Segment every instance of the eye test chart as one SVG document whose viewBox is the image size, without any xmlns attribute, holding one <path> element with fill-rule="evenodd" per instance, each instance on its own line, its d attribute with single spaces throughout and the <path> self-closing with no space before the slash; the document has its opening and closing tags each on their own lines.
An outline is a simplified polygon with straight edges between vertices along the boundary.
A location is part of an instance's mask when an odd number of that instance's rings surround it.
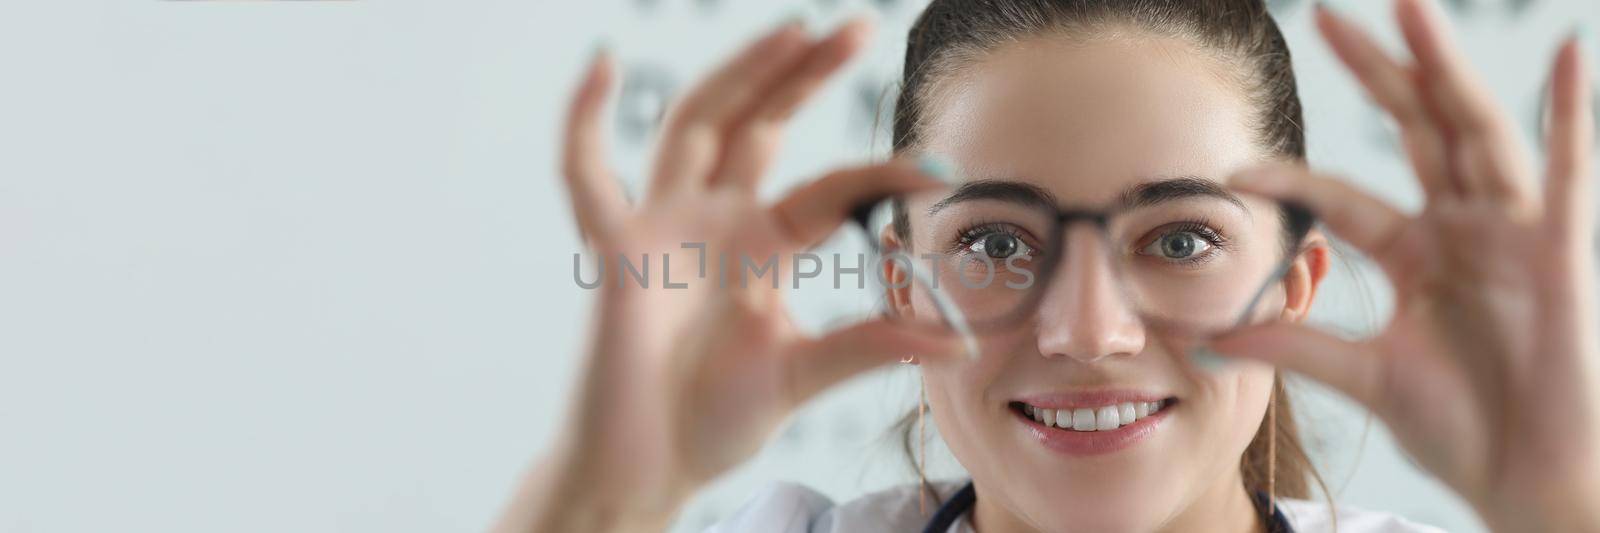
<svg viewBox="0 0 1600 533">
<path fill-rule="evenodd" d="M 535 454 L 552 442 L 578 363 L 591 293 L 572 284 L 571 255 L 581 249 L 556 172 L 560 125 L 569 92 L 596 47 L 611 49 L 622 77 L 607 121 L 612 162 L 627 189 L 638 196 L 663 112 L 699 76 L 755 35 L 794 15 L 818 33 L 853 15 L 869 13 L 878 21 L 873 43 L 794 119 L 761 195 L 772 198 L 832 167 L 885 156 L 906 30 L 925 2 L 912 0 L 288 1 L 159 0 L 63 2 L 12 1 L 0 21 L 0 147 L 0 480 L 0 531 L 326 532 L 483 531 Z M 797 412 L 758 457 L 704 491 L 684 510 L 673 532 L 696 532 L 731 513 L 758 489 L 778 479 L 804 483 L 839 501 L 916 479 L 888 429 L 917 395 L 914 371 L 891 367 L 844 384 Z M 1392 125 L 1323 46 L 1310 23 L 1310 0 L 1271 0 L 1294 55 L 1308 133 L 1309 159 L 1410 210 L 1421 204 Z M 1456 532 L 1483 531 L 1463 504 L 1409 463 L 1376 420 L 1321 387 L 1297 381 L 1303 427 L 1323 475 L 1342 503 L 1393 512 Z M 1581 21 L 1600 29 L 1600 6 L 1590 0 L 1443 0 L 1472 61 L 1538 154 L 1549 60 L 1558 40 Z M 1346 251 L 1311 315 L 1319 326 L 1360 335 L 1386 320 L 1387 287 L 1370 265 Z M 1384 1 L 1346 0 L 1332 4 L 1372 28 L 1392 52 L 1404 50 Z M 802 325 L 820 330 L 838 319 L 839 296 L 800 289 L 790 301 Z M 946 449 L 928 446 L 934 477 L 962 475 Z M 842 236 L 824 245 L 822 253 L 847 245 Z"/>
</svg>

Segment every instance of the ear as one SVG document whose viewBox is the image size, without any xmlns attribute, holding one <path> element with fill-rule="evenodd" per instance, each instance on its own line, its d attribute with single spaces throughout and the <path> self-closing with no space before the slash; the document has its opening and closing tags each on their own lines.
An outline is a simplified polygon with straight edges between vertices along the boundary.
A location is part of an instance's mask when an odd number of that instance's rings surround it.
<svg viewBox="0 0 1600 533">
<path fill-rule="evenodd" d="M 883 260 L 881 264 L 883 279 L 886 280 L 885 293 L 888 310 L 891 314 L 904 316 L 912 313 L 910 296 L 911 298 L 911 274 L 899 261 Z M 894 230 L 893 225 L 885 225 L 879 234 L 881 255 L 886 258 L 906 248 Z"/>
<path fill-rule="evenodd" d="M 1329 270 L 1331 249 L 1325 236 L 1317 229 L 1312 229 L 1303 241 L 1302 250 L 1291 266 L 1284 279 L 1285 294 L 1286 298 L 1282 318 L 1291 322 L 1301 322 L 1310 311 L 1318 288 Z"/>
</svg>

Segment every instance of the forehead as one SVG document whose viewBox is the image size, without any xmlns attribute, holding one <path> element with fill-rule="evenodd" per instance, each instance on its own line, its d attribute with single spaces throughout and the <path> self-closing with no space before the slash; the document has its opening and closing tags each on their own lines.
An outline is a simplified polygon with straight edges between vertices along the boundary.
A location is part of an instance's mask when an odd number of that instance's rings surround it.
<svg viewBox="0 0 1600 533">
<path fill-rule="evenodd" d="M 1264 156 L 1254 139 L 1252 112 L 1230 65 L 1177 39 L 1145 36 L 1099 38 L 1085 43 L 1040 36 L 1004 46 L 954 73 L 930 94 L 924 149 L 952 158 L 973 178 L 1011 179 L 1039 184 L 1066 202 L 1095 204 L 1108 202 L 1125 188 L 1147 180 L 1185 176 L 1222 181 L 1230 171 Z"/>
</svg>

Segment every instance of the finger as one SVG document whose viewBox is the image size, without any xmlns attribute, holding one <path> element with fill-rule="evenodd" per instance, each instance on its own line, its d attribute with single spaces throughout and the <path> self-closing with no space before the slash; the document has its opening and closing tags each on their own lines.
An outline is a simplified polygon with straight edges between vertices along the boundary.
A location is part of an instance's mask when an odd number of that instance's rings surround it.
<svg viewBox="0 0 1600 533">
<path fill-rule="evenodd" d="M 1591 295 L 1595 294 L 1596 278 L 1593 274 L 1596 257 L 1593 251 L 1595 227 L 1593 145 L 1595 137 L 1590 75 L 1581 39 L 1569 38 L 1558 52 L 1553 70 L 1545 197 L 1547 234 L 1567 252 L 1568 261 L 1562 266 L 1569 275 L 1567 283 L 1554 283 L 1549 286 L 1563 294 L 1550 301 L 1575 301 L 1571 310 L 1554 319 L 1565 322 L 1577 330 L 1597 322 L 1600 306 Z M 1600 353 L 1595 335 L 1584 335 L 1569 353 L 1584 354 Z"/>
<path fill-rule="evenodd" d="M 1336 177 L 1310 171 L 1298 165 L 1275 163 L 1258 166 L 1241 171 L 1230 178 L 1229 185 L 1238 189 L 1278 199 L 1296 202 L 1311 210 L 1334 233 L 1385 266 L 1391 255 L 1391 250 L 1410 221 L 1408 217 L 1385 202 Z"/>
<path fill-rule="evenodd" d="M 898 361 L 907 356 L 915 356 L 922 361 L 951 357 L 963 353 L 964 347 L 957 336 L 946 333 L 917 330 L 887 319 L 879 319 L 854 325 L 821 337 L 802 340 L 785 354 L 789 368 L 790 386 L 796 402 L 802 401 L 843 380 L 888 363 Z"/>
<path fill-rule="evenodd" d="M 1579 39 L 1573 38 L 1567 40 L 1558 52 L 1553 70 L 1548 148 L 1547 181 L 1545 192 L 1546 219 L 1554 236 L 1578 247 L 1579 252 L 1588 253 L 1593 232 L 1593 158 L 1594 128 L 1589 76 Z"/>
<path fill-rule="evenodd" d="M 1303 324 L 1278 322 L 1236 330 L 1213 339 L 1209 345 L 1212 351 L 1224 356 L 1260 361 L 1281 369 L 1290 370 L 1316 380 L 1344 393 L 1356 401 L 1376 411 L 1382 412 L 1383 365 L 1379 355 L 1362 344 L 1345 340 Z"/>
<path fill-rule="evenodd" d="M 605 102 L 616 80 L 610 54 L 602 50 L 597 54 L 576 91 L 569 108 L 566 122 L 561 174 L 565 181 L 580 233 L 591 242 L 609 235 L 617 221 L 627 211 L 627 204 L 620 185 L 611 172 L 607 163 L 602 119 Z"/>
<path fill-rule="evenodd" d="M 849 215 L 852 209 L 863 203 L 898 193 L 939 188 L 945 186 L 938 180 L 945 179 L 943 166 L 929 163 L 918 164 L 905 160 L 897 160 L 892 162 L 840 170 L 809 183 L 790 193 L 770 208 L 771 214 L 783 228 L 791 244 L 797 246 L 810 246 L 829 236 Z"/>
<path fill-rule="evenodd" d="M 752 44 L 688 92 L 669 113 L 656 156 L 650 194 L 654 195 L 682 187 L 702 185 L 710 176 L 722 151 L 727 129 L 738 114 L 758 99 L 763 89 L 789 69 L 804 54 L 810 40 L 797 20 L 786 24 Z"/>
<path fill-rule="evenodd" d="M 1367 33 L 1318 3 L 1316 11 L 1316 21 L 1320 31 L 1340 61 L 1353 73 L 1374 101 L 1395 119 L 1399 127 L 1401 139 L 1424 193 L 1430 198 L 1458 193 L 1448 174 L 1448 151 L 1444 135 L 1434 122 L 1413 80 L 1412 71 L 1391 58 Z"/>
<path fill-rule="evenodd" d="M 1522 151 L 1507 118 L 1487 88 L 1475 74 L 1469 62 L 1451 37 L 1448 21 L 1442 11 L 1429 0 L 1398 0 L 1396 14 L 1402 33 L 1418 64 L 1421 85 L 1453 142 L 1451 157 L 1455 158 L 1454 175 L 1471 194 L 1487 196 L 1510 205 L 1527 206 L 1533 198 L 1533 185 L 1527 155 Z"/>
<path fill-rule="evenodd" d="M 728 138 L 728 147 L 714 182 L 753 189 L 764 174 L 781 141 L 782 129 L 802 104 L 813 95 L 852 57 L 864 47 L 871 33 L 871 23 L 866 19 L 854 19 L 812 47 L 783 75 L 774 80 L 752 107 L 740 117 Z"/>
</svg>

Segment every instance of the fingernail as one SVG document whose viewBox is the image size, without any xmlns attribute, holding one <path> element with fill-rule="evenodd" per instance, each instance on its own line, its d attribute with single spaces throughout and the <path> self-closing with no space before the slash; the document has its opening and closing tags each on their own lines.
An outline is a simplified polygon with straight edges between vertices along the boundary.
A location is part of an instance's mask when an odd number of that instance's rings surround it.
<svg viewBox="0 0 1600 533">
<path fill-rule="evenodd" d="M 1575 40 L 1580 61 L 1586 63 L 1585 73 L 1593 81 L 1595 68 L 1593 62 L 1595 57 L 1600 57 L 1600 44 L 1597 44 L 1597 38 L 1588 21 L 1579 21 L 1573 28 L 1572 35 Z"/>
<path fill-rule="evenodd" d="M 1329 13 L 1338 16 L 1342 16 L 1343 12 L 1342 7 L 1336 6 L 1334 0 L 1317 0 L 1315 4 L 1316 7 Z"/>
<path fill-rule="evenodd" d="M 600 37 L 591 45 L 591 60 L 597 59 L 609 52 L 610 48 L 609 42 L 605 37 Z"/>
<path fill-rule="evenodd" d="M 939 181 L 947 183 L 952 183 L 955 178 L 954 167 L 946 160 L 941 157 L 930 154 L 923 154 L 918 156 L 917 167 L 920 172 L 934 178 Z"/>
<path fill-rule="evenodd" d="M 1189 355 L 1190 360 L 1198 367 L 1207 371 L 1215 371 L 1227 366 L 1227 359 L 1213 350 L 1208 346 L 1203 345 L 1190 350 Z"/>
<path fill-rule="evenodd" d="M 806 21 L 806 15 L 797 9 L 782 19 L 778 27 L 783 28 L 804 28 Z"/>
<path fill-rule="evenodd" d="M 877 11 L 868 9 L 856 12 L 855 14 L 847 18 L 841 26 L 860 24 L 876 25 L 878 20 L 881 18 Z"/>
</svg>

